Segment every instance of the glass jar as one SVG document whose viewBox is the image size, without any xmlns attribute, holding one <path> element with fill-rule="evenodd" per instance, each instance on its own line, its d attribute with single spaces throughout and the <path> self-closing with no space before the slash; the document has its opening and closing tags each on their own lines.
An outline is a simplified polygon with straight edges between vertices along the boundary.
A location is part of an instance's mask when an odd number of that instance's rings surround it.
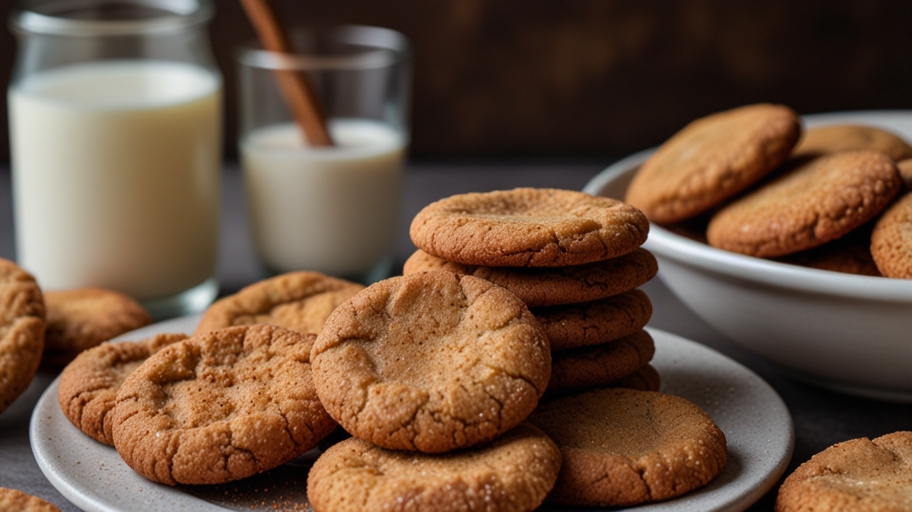
<svg viewBox="0 0 912 512">
<path fill-rule="evenodd" d="M 203 310 L 217 295 L 216 266 L 219 210 L 222 118 L 222 79 L 212 57 L 206 27 L 214 12 L 209 0 L 24 0 L 13 11 L 9 24 L 19 43 L 15 67 L 8 92 L 17 259 L 48 290 L 95 286 L 118 290 L 141 301 L 157 319 Z"/>
</svg>

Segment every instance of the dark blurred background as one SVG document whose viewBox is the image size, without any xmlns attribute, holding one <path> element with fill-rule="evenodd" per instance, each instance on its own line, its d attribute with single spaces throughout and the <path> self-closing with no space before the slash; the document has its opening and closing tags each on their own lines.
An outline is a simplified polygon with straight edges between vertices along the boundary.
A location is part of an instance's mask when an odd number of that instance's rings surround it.
<svg viewBox="0 0 912 512">
<path fill-rule="evenodd" d="M 414 157 L 614 157 L 656 145 L 693 118 L 741 104 L 764 101 L 786 103 L 803 114 L 839 110 L 912 108 L 912 2 L 857 0 L 753 1 L 706 0 L 626 1 L 610 0 L 338 0 L 334 1 L 272 0 L 286 25 L 361 24 L 384 26 L 404 32 L 416 44 L 412 152 Z M 218 12 L 210 30 L 220 66 L 226 78 L 227 108 L 226 151 L 230 157 L 235 153 L 236 114 L 234 48 L 254 36 L 237 0 L 215 0 Z M 8 83 L 16 42 L 6 29 L 0 35 L 0 83 Z M 0 163 L 9 161 L 6 122 L 0 123 Z M 0 0 L 1 13 L 6 18 L 13 0 Z M 5 94 L 0 105 L 0 117 L 6 118 Z"/>
</svg>

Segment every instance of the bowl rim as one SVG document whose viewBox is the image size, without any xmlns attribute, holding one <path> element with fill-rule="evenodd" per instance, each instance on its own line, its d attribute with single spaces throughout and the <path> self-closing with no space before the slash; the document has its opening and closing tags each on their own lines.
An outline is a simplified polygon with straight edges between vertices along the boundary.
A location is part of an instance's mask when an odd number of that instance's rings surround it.
<svg viewBox="0 0 912 512">
<path fill-rule="evenodd" d="M 856 275 L 809 268 L 748 256 L 719 249 L 681 236 L 650 222 L 650 234 L 643 247 L 661 256 L 687 266 L 768 287 L 772 286 L 798 292 L 830 295 L 848 298 L 887 301 L 912 302 L 912 280 Z M 582 190 L 587 193 L 598 196 L 612 183 L 632 172 L 656 151 L 655 147 L 634 154 L 617 161 L 592 178 Z M 838 113 L 806 117 L 805 120 L 816 121 L 833 118 L 843 120 Z"/>
</svg>

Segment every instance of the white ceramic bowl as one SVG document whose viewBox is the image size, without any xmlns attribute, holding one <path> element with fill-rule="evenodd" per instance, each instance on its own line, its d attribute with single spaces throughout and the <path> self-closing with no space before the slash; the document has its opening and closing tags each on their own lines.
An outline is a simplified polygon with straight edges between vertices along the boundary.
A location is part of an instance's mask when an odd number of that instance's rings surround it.
<svg viewBox="0 0 912 512">
<path fill-rule="evenodd" d="M 683 303 L 709 324 L 736 343 L 776 364 L 796 376 L 839 391 L 889 400 L 912 402 L 912 281 L 852 275 L 800 267 L 723 251 L 678 235 L 653 224 L 645 246 L 659 261 L 659 277 Z M 852 123 L 884 127 L 912 141 L 912 111 L 901 111 L 824 114 L 805 118 L 805 125 Z M 622 199 L 635 170 L 655 150 L 649 150 L 631 156 L 614 164 L 592 179 L 583 190 L 588 193 Z"/>
</svg>

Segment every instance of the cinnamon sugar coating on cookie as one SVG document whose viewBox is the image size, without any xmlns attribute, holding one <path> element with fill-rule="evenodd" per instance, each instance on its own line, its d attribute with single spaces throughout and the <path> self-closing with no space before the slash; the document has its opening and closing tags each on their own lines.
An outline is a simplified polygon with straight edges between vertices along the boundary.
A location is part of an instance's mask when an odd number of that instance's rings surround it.
<svg viewBox="0 0 912 512">
<path fill-rule="evenodd" d="M 532 511 L 540 505 L 556 480 L 560 466 L 560 453 L 556 445 L 536 427 L 524 423 L 490 443 L 472 449 L 437 455 L 430 455 L 381 449 L 357 438 L 351 438 L 332 447 L 319 458 L 308 475 L 308 497 L 316 512 L 359 512 L 397 510 L 438 512 L 480 510 L 511 512 Z"/>
<path fill-rule="evenodd" d="M 544 332 L 523 303 L 509 291 L 481 279 L 439 271 L 391 278 L 372 285 L 338 308 L 328 319 L 314 347 L 314 377 L 319 395 L 331 415 L 351 434 L 385 448 L 437 453 L 474 445 L 490 440 L 518 424 L 532 411 L 547 386 L 551 365 L 550 350 Z"/>
<path fill-rule="evenodd" d="M 554 268 L 528 268 L 476 266 L 450 262 L 418 250 L 406 261 L 403 272 L 409 274 L 420 272 L 440 270 L 477 277 L 494 283 L 509 290 L 530 307 L 539 307 L 581 303 L 601 299 L 623 293 L 643 285 L 656 275 L 658 267 L 655 257 L 646 249 L 638 248 L 625 255 L 589 264 Z"/>
<path fill-rule="evenodd" d="M 627 190 L 625 201 L 643 211 L 651 221 L 663 224 L 678 222 L 695 216 L 721 203 L 754 183 L 784 162 L 800 136 L 801 130 L 800 119 L 792 109 L 782 105 L 756 104 L 741 107 L 718 113 L 693 121 L 663 144 L 639 169 Z"/>
<path fill-rule="evenodd" d="M 620 201 L 569 190 L 519 188 L 514 190 L 454 195 L 428 205 L 415 216 L 410 229 L 411 240 L 425 252 L 450 261 L 471 265 L 526 267 L 555 267 L 590 263 L 626 254 L 642 244 L 647 236 L 649 224 L 642 212 Z"/>
<path fill-rule="evenodd" d="M 547 391 L 600 386 L 614 382 L 633 374 L 650 362 L 655 354 L 655 346 L 652 338 L 644 329 L 624 338 L 599 345 L 589 346 L 552 353 L 552 372 Z"/>
<path fill-rule="evenodd" d="M 850 510 L 856 512 L 907 511 L 912 510 L 912 432 L 900 431 L 871 440 L 863 438 L 838 443 L 815 455 L 786 478 L 779 490 L 775 508 L 776 512 L 833 512 Z"/>
<path fill-rule="evenodd" d="M 883 215 L 878 219 L 871 236 L 871 253 L 877 267 L 884 276 L 896 278 L 912 279 L 912 191 L 902 197 L 889 207 Z"/>
<path fill-rule="evenodd" d="M 894 162 L 881 153 L 870 151 L 851 151 L 824 156 L 800 162 L 788 172 L 748 195 L 732 203 L 714 215 L 706 231 L 709 244 L 726 250 L 759 257 L 778 257 L 815 247 L 842 236 L 871 219 L 885 208 L 902 188 L 902 183 Z"/>
<path fill-rule="evenodd" d="M 58 402 L 63 413 L 72 424 L 91 437 L 102 443 L 113 446 L 112 431 L 112 415 L 109 414 L 114 407 L 120 387 L 130 374 L 152 355 L 167 346 L 187 338 L 185 334 L 160 334 L 148 339 L 115 343 L 104 343 L 81 353 L 61 372 L 58 393 Z"/>
<path fill-rule="evenodd" d="M 278 326 L 304 333 L 318 334 L 329 314 L 340 304 L 365 287 L 362 285 L 311 271 L 298 271 L 284 274 L 249 285 L 235 294 L 217 301 L 207 309 L 195 332 L 200 333 L 215 329 L 239 325 L 265 324 Z"/>
<path fill-rule="evenodd" d="M 121 387 L 113 413 L 113 440 L 119 454 L 130 467 L 150 480 L 168 484 L 203 484 L 222 483 L 250 476 L 287 462 L 312 448 L 336 426 L 315 396 L 309 361 L 314 337 L 274 326 L 256 325 L 232 327 L 203 333 L 165 348 L 151 357 L 131 374 Z"/>
<path fill-rule="evenodd" d="M 596 301 L 544 308 L 532 309 L 533 313 L 544 329 L 549 340 L 552 351 L 561 350 L 610 342 L 633 334 L 643 328 L 652 316 L 652 306 L 647 294 L 636 289 Z"/>
<path fill-rule="evenodd" d="M 0 259 L 0 414 L 28 387 L 40 363 L 44 345 L 45 323 L 45 308 L 41 291 L 34 278 L 11 261 Z"/>
<path fill-rule="evenodd" d="M 726 463 L 727 453 L 725 436 L 708 415 L 697 406 L 682 398 L 661 393 L 623 389 L 602 389 L 563 398 L 541 405 L 530 418 L 530 422 L 542 429 L 561 449 L 563 463 L 557 483 L 548 498 L 552 503 L 592 506 L 625 506 L 670 499 L 706 484 L 719 474 Z"/>
</svg>

